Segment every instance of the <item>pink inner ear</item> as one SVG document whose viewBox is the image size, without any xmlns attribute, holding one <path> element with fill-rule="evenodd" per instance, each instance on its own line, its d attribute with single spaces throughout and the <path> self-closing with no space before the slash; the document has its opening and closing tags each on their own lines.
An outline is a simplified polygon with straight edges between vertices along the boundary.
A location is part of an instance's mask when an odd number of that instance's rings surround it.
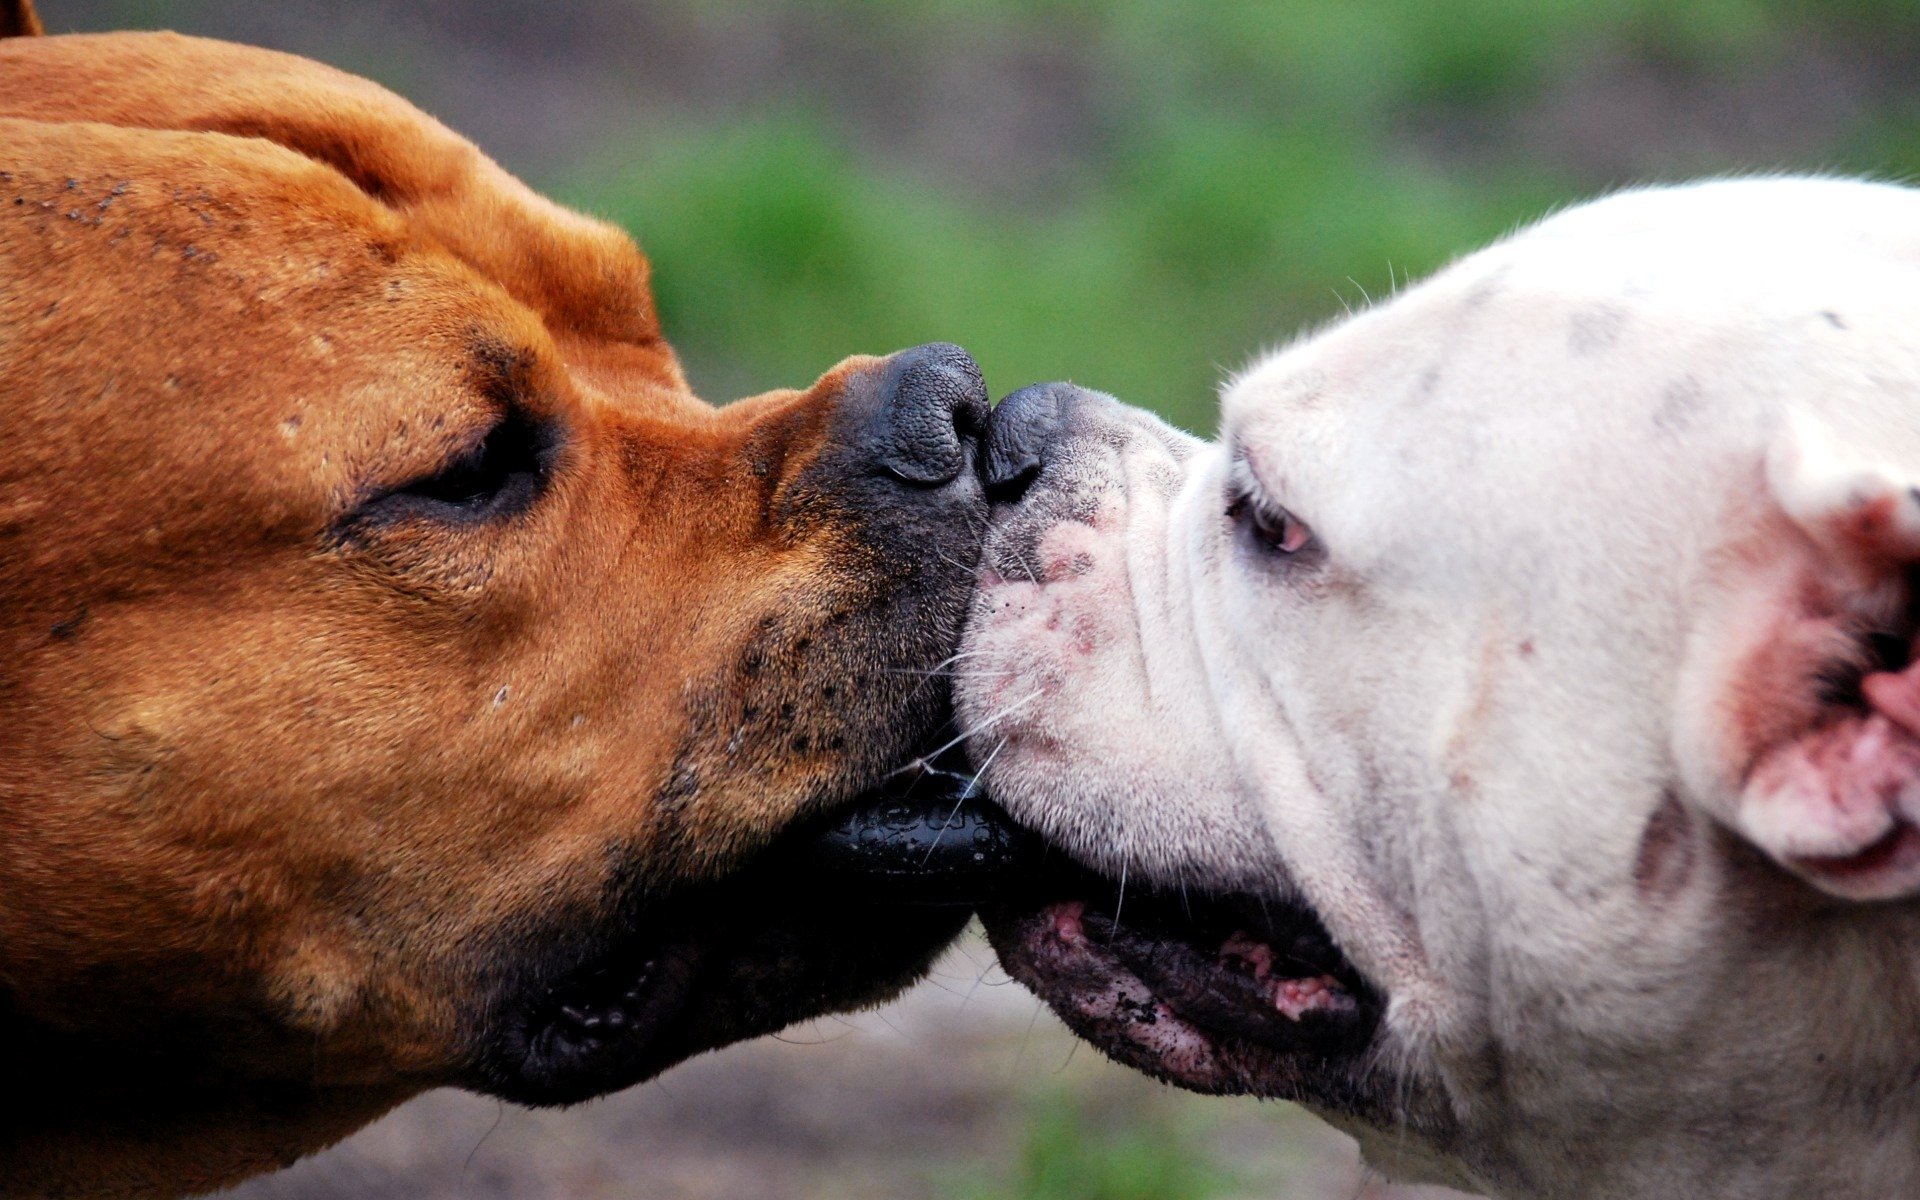
<svg viewBox="0 0 1920 1200">
<path fill-rule="evenodd" d="M 1750 774 L 1742 795 L 1737 820 L 1740 830 L 1784 866 L 1831 894 L 1858 900 L 1883 899 L 1920 893 L 1920 663 L 1901 670 L 1870 674 L 1861 684 L 1868 711 L 1851 713 L 1784 744 L 1764 756 Z"/>
<path fill-rule="evenodd" d="M 1860 901 L 1920 894 L 1920 664 L 1910 652 L 1905 665 L 1868 674 L 1860 683 L 1861 704 L 1833 705 L 1805 686 L 1819 683 L 1819 671 L 1795 680 L 1762 676 L 1753 710 L 1777 718 L 1747 741 L 1751 763 L 1735 809 L 1733 825 L 1774 859 L 1828 893 Z M 1920 494 L 1910 470 L 1872 461 L 1870 452 L 1839 444 L 1818 420 L 1799 414 L 1791 416 L 1767 453 L 1767 482 L 1780 511 L 1806 536 L 1813 603 L 1760 645 L 1756 663 L 1820 653 L 1821 630 L 1849 639 L 1897 614 L 1911 638 L 1920 554 Z M 1867 647 L 1856 643 L 1852 659 L 1828 659 L 1835 667 L 1868 658 Z"/>
</svg>

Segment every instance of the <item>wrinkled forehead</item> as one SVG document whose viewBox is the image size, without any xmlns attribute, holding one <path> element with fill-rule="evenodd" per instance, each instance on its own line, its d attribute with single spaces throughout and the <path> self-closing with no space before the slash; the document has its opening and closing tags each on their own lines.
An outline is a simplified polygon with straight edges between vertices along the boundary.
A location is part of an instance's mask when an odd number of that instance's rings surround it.
<svg viewBox="0 0 1920 1200">
<path fill-rule="evenodd" d="M 1920 280 L 1850 232 L 1763 235 L 1764 213 L 1745 230 L 1715 227 L 1711 204 L 1624 204 L 1609 218 L 1607 202 L 1563 216 L 1459 262 L 1404 294 L 1263 359 L 1229 386 L 1222 415 L 1224 440 L 1266 490 L 1350 552 L 1402 553 L 1444 520 L 1503 544 L 1591 525 L 1603 511 L 1615 522 L 1709 519 L 1756 464 L 1784 406 L 1814 399 L 1843 422 L 1862 373 L 1915 380 L 1910 323 Z"/>
<path fill-rule="evenodd" d="M 1406 293 L 1262 359 L 1232 383 L 1225 398 L 1224 431 L 1250 449 L 1277 442 L 1425 441 L 1442 452 L 1446 413 L 1466 407 L 1498 437 L 1484 448 L 1498 458 L 1516 459 L 1561 450 L 1591 452 L 1594 441 L 1647 452 L 1749 433 L 1789 396 L 1822 398 L 1845 421 L 1846 393 L 1863 379 L 1900 387 L 1915 378 L 1913 318 L 1920 313 L 1920 193 L 1882 185 L 1810 179 L 1734 181 L 1625 193 L 1572 209 L 1457 262 Z"/>
</svg>

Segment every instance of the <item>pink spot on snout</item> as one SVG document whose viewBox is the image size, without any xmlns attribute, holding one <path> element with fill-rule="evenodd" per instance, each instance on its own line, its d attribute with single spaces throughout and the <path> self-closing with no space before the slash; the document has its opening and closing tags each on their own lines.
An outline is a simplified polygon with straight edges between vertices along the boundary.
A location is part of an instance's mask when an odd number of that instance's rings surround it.
<svg viewBox="0 0 1920 1200">
<path fill-rule="evenodd" d="M 1093 570 L 1095 562 L 1092 552 L 1082 549 L 1052 554 L 1045 563 L 1044 580 L 1049 583 L 1059 582 L 1085 575 Z"/>
<path fill-rule="evenodd" d="M 1298 1020 L 1312 1012 L 1344 1012 L 1356 1007 L 1353 998 L 1330 975 L 1303 979 L 1285 979 L 1277 981 L 1273 989 L 1272 1002 L 1277 1010 L 1291 1019 Z"/>
<path fill-rule="evenodd" d="M 1225 940 L 1219 952 L 1223 962 L 1247 972 L 1257 979 L 1265 979 L 1271 974 L 1274 963 L 1274 949 L 1271 944 L 1255 938 L 1243 931 L 1236 931 Z"/>
<path fill-rule="evenodd" d="M 1083 613 L 1072 622 L 1070 633 L 1072 640 L 1072 648 L 1081 656 L 1090 656 L 1099 646 L 1100 621 L 1096 615 L 1089 613 Z"/>
<path fill-rule="evenodd" d="M 1068 901 L 1051 906 L 1048 910 L 1055 936 L 1069 944 L 1083 943 L 1086 939 L 1083 921 L 1086 906 L 1081 901 Z"/>
<path fill-rule="evenodd" d="M 1739 825 L 1754 841 L 1784 865 L 1829 892 L 1854 899 L 1874 899 L 1909 894 L 1920 887 L 1920 840 L 1907 836 L 1920 815 L 1920 738 L 1879 711 L 1840 719 L 1786 743 L 1763 758 L 1752 773 L 1740 801 Z"/>
</svg>

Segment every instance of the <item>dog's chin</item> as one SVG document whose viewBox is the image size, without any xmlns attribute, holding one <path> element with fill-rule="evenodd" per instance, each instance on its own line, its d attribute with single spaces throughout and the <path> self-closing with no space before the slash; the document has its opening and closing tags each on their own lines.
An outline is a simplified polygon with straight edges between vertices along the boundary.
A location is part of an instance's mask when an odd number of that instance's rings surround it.
<svg viewBox="0 0 1920 1200">
<path fill-rule="evenodd" d="M 1042 998 L 1072 1030 L 1121 1063 L 1192 1091 L 1289 1099 L 1364 1118 L 1375 1109 L 1365 1079 L 1368 1054 L 1379 1028 L 1384 1002 L 1333 943 L 1308 907 L 1275 897 L 1209 896 L 1130 889 L 1075 871 L 1024 900 L 987 907 L 982 914 L 993 946 L 1007 972 Z"/>
<path fill-rule="evenodd" d="M 511 974 L 498 982 L 469 1086 L 516 1102 L 542 1105 L 578 1102 L 643 1081 L 697 1053 L 776 1031 L 811 1017 L 880 1003 L 915 983 L 968 922 L 978 901 L 1015 860 L 1014 827 L 965 791 L 972 782 L 956 753 L 953 762 L 915 760 L 884 785 L 786 833 L 742 869 L 723 879 L 625 905 L 613 921 L 534 936 L 506 955 Z"/>
<path fill-rule="evenodd" d="M 813 900 L 749 880 L 713 889 L 698 912 L 658 914 L 674 930 L 667 937 L 633 943 L 557 976 L 505 1008 L 497 1018 L 474 1087 L 522 1104 L 561 1104 L 581 1101 L 643 1081 L 697 1053 L 776 1031 L 807 1018 L 881 1002 L 918 980 L 971 916 L 968 908 L 884 908 L 847 895 Z"/>
</svg>

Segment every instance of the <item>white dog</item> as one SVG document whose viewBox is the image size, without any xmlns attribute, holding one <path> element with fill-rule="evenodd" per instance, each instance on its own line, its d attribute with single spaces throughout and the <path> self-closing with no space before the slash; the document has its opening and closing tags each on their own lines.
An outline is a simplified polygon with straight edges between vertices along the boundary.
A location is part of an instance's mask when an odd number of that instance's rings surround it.
<svg viewBox="0 0 1920 1200">
<path fill-rule="evenodd" d="M 1335 327 L 1261 360 L 1227 388 L 1220 440 L 1202 444 L 1110 399 L 1060 384 L 1027 389 L 995 414 L 989 471 L 1008 499 L 996 510 L 958 691 L 990 793 L 1094 871 L 988 917 L 1004 963 L 1112 1056 L 1192 1088 L 1298 1098 L 1353 1130 L 1386 1169 L 1515 1198 L 1920 1198 L 1920 902 L 1920 666 L 1911 666 L 1920 605 L 1920 191 L 1856 182 L 1777 178 L 1629 192 L 1560 214 Z"/>
</svg>

